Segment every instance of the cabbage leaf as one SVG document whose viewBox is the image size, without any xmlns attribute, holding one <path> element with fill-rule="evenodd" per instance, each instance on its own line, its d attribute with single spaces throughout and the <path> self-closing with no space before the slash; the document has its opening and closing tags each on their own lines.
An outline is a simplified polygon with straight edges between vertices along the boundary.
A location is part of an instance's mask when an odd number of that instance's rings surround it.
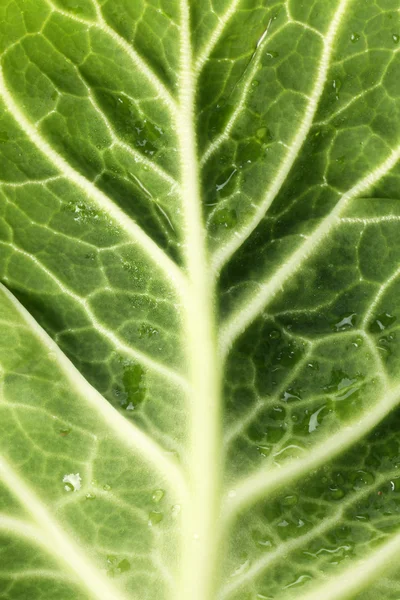
<svg viewBox="0 0 400 600">
<path fill-rule="evenodd" d="M 0 599 L 11 600 L 397 600 L 400 596 L 399 555 L 400 473 L 400 302 L 400 10 L 396 0 L 0 0 Z"/>
</svg>

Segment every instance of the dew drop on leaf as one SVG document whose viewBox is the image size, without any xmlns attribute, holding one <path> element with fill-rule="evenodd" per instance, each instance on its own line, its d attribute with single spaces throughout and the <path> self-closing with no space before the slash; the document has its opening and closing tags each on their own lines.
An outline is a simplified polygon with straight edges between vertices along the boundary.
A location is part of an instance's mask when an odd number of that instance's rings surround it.
<svg viewBox="0 0 400 600">
<path fill-rule="evenodd" d="M 118 563 L 117 567 L 120 572 L 123 573 L 129 571 L 131 567 L 130 563 L 127 559 L 123 559 L 122 561 Z"/>
<path fill-rule="evenodd" d="M 352 33 L 350 38 L 352 43 L 355 43 L 359 41 L 360 37 L 361 36 L 357 33 Z"/>
<path fill-rule="evenodd" d="M 152 511 L 149 513 L 148 520 L 149 518 L 148 523 L 150 526 L 154 526 L 158 524 L 162 521 L 164 516 L 163 512 L 159 511 Z"/>
<path fill-rule="evenodd" d="M 81 484 L 82 480 L 80 474 L 78 473 L 75 474 L 71 473 L 72 474 L 67 474 L 63 476 L 63 481 L 65 484 L 64 489 L 68 492 L 74 491 L 79 491 L 81 487 Z"/>
<path fill-rule="evenodd" d="M 6 143 L 10 138 L 8 132 L 4 131 L 0 131 L 0 144 Z"/>
<path fill-rule="evenodd" d="M 375 479 L 373 475 L 367 471 L 359 470 L 354 474 L 353 487 L 354 489 L 358 489 L 367 486 L 371 485 L 374 483 Z"/>
<path fill-rule="evenodd" d="M 69 427 L 61 427 L 59 430 L 60 435 L 63 437 L 65 437 L 71 433 L 72 429 Z"/>
<path fill-rule="evenodd" d="M 298 496 L 294 494 L 293 495 L 289 495 L 283 498 L 282 503 L 281 501 L 282 506 L 289 507 L 295 506 L 298 502 Z"/>
<path fill-rule="evenodd" d="M 340 321 L 335 322 L 333 326 L 337 331 L 339 331 L 350 328 L 355 326 L 355 323 L 356 313 L 349 313 L 351 314 L 346 314 L 341 316 L 339 320 Z"/>
<path fill-rule="evenodd" d="M 370 328 L 372 332 L 380 333 L 378 332 L 383 331 L 391 326 L 395 322 L 397 318 L 389 313 L 387 311 L 376 316 L 375 320 L 372 324 Z"/>
<path fill-rule="evenodd" d="M 96 495 L 90 492 L 85 495 L 86 500 L 94 500 L 96 499 Z"/>
<path fill-rule="evenodd" d="M 215 217 L 215 224 L 229 229 L 233 228 L 237 222 L 237 214 L 235 210 L 226 208 L 220 210 L 216 212 Z"/>
<path fill-rule="evenodd" d="M 397 34 L 393 34 L 392 37 L 394 43 L 397 44 L 398 44 L 400 40 L 400 36 Z"/>
<path fill-rule="evenodd" d="M 164 497 L 165 495 L 165 491 L 161 489 L 158 489 L 154 491 L 152 495 L 152 498 L 155 503 L 159 503 Z"/>
<path fill-rule="evenodd" d="M 341 488 L 337 487 L 334 487 L 330 488 L 330 496 L 332 500 L 338 500 L 342 499 L 345 495 L 345 493 Z"/>
<path fill-rule="evenodd" d="M 145 398 L 146 393 L 145 378 L 145 370 L 138 364 L 130 363 L 124 366 L 123 379 L 122 377 L 125 392 L 124 397 L 121 401 L 121 407 L 127 410 L 132 410 L 141 404 Z"/>
</svg>

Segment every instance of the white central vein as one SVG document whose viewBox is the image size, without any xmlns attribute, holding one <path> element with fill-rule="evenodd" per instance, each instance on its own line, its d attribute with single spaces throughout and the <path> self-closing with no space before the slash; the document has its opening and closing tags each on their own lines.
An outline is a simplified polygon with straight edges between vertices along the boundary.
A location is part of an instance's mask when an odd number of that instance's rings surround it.
<svg viewBox="0 0 400 600">
<path fill-rule="evenodd" d="M 19 501 L 23 507 L 33 518 L 39 528 L 40 533 L 37 540 L 42 546 L 64 566 L 66 565 L 79 579 L 82 586 L 86 588 L 90 594 L 99 600 L 129 600 L 116 586 L 112 585 L 108 577 L 88 559 L 87 553 L 83 552 L 69 534 L 61 528 L 48 509 L 5 459 L 0 457 L 0 478 L 6 485 L 10 491 Z M 130 600 L 135 599 L 130 596 Z"/>
<path fill-rule="evenodd" d="M 180 104 L 176 125 L 180 147 L 183 213 L 185 226 L 184 237 L 186 265 L 189 279 L 189 290 L 186 310 L 187 351 L 190 363 L 190 375 L 192 388 L 189 421 L 190 436 L 188 449 L 190 504 L 187 508 L 183 524 L 182 549 L 182 563 L 179 598 L 194 600 L 212 600 L 213 594 L 216 545 L 215 537 L 218 488 L 220 479 L 219 464 L 221 437 L 219 428 L 220 414 L 219 373 L 215 339 L 213 284 L 210 278 L 206 248 L 206 236 L 203 222 L 202 205 L 195 125 L 195 79 L 192 66 L 192 53 L 190 27 L 190 12 L 188 0 L 180 0 L 181 16 L 181 57 Z"/>
<path fill-rule="evenodd" d="M 242 245 L 260 223 L 280 190 L 295 162 L 311 128 L 326 82 L 335 40 L 343 17 L 350 0 L 341 0 L 324 39 L 323 49 L 317 71 L 315 82 L 304 116 L 290 145 L 286 155 L 275 177 L 268 188 L 264 197 L 258 206 L 252 217 L 242 229 L 238 229 L 229 241 L 218 249 L 214 254 L 212 264 L 214 272 L 218 273 L 224 265 Z"/>
<path fill-rule="evenodd" d="M 62 175 L 77 186 L 85 196 L 93 202 L 113 220 L 130 238 L 155 264 L 159 266 L 181 295 L 186 288 L 186 280 L 182 272 L 175 262 L 170 259 L 151 238 L 106 195 L 87 179 L 73 168 L 45 139 L 34 125 L 29 121 L 16 102 L 7 87 L 2 70 L 0 68 L 0 94 L 9 112 L 30 139 L 40 151 Z"/>
<path fill-rule="evenodd" d="M 57 364 L 68 380 L 72 389 L 74 389 L 83 402 L 90 404 L 96 412 L 124 445 L 139 454 L 145 461 L 150 463 L 174 490 L 179 494 L 184 497 L 186 493 L 186 489 L 180 469 L 160 446 L 130 421 L 126 419 L 96 390 L 89 383 L 62 352 L 58 346 L 47 334 L 27 311 L 4 286 L 0 283 L 0 292 L 6 296 L 22 319 L 47 351 L 56 357 Z"/>
</svg>

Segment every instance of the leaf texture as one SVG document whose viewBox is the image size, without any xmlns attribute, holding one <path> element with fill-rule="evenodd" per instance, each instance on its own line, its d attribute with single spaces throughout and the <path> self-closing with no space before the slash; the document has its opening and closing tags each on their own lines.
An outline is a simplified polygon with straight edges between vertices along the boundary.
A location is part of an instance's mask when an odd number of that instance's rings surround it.
<svg viewBox="0 0 400 600">
<path fill-rule="evenodd" d="M 0 0 L 0 599 L 21 600 L 399 600 L 400 586 L 396 559 L 400 550 L 399 341 L 400 18 L 398 0 Z"/>
</svg>

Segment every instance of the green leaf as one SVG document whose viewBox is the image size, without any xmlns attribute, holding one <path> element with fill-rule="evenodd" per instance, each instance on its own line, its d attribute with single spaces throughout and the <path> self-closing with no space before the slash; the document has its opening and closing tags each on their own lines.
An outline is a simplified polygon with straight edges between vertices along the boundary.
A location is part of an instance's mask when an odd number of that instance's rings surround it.
<svg viewBox="0 0 400 600">
<path fill-rule="evenodd" d="M 398 600 L 400 592 L 397 558 L 400 547 L 400 333 L 400 166 L 400 16 L 397 0 L 274 0 L 1 0 L 0 15 L 0 598 L 15 600 Z"/>
</svg>

